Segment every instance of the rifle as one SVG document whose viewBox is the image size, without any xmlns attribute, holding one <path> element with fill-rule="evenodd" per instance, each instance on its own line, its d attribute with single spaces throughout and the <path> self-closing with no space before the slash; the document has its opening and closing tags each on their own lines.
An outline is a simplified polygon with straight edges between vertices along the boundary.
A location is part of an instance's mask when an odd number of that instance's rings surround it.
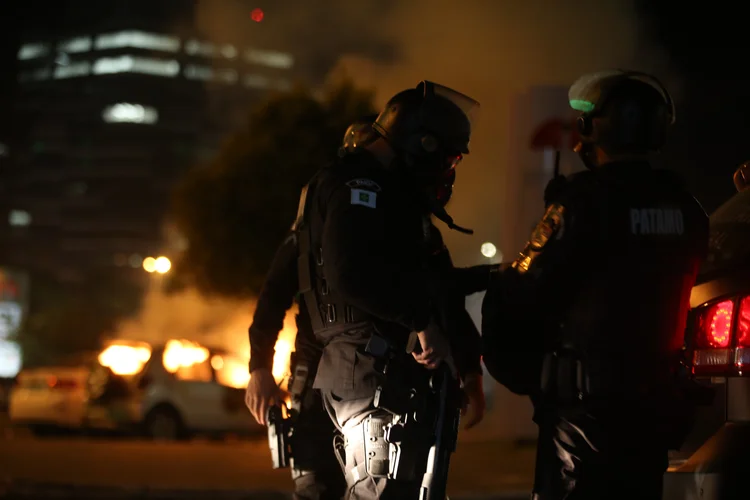
<svg viewBox="0 0 750 500">
<path fill-rule="evenodd" d="M 456 446 L 461 412 L 462 392 L 459 380 L 454 377 L 450 369 L 446 363 L 442 363 L 430 379 L 430 388 L 437 397 L 436 411 L 434 441 L 429 451 L 426 468 L 422 481 L 419 500 L 444 500 L 446 496 L 447 485 L 451 454 L 456 450 Z"/>
</svg>

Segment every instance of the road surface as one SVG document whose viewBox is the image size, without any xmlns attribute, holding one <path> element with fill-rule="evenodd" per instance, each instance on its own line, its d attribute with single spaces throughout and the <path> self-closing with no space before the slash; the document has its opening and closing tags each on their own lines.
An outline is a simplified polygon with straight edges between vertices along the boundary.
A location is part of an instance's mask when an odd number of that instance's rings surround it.
<svg viewBox="0 0 750 500">
<path fill-rule="evenodd" d="M 0 491 L 2 484 L 46 483 L 92 487 L 98 486 L 179 490 L 265 491 L 291 492 L 291 482 L 288 470 L 272 470 L 266 440 L 224 441 L 215 442 L 198 440 L 184 443 L 159 443 L 121 439 L 53 438 L 39 439 L 22 432 L 13 432 L 6 429 L 0 437 Z M 515 448 L 507 444 L 487 442 L 459 443 L 458 452 L 453 456 L 449 492 L 453 498 L 494 498 L 490 494 L 528 491 L 531 482 L 534 452 L 531 448 Z"/>
</svg>

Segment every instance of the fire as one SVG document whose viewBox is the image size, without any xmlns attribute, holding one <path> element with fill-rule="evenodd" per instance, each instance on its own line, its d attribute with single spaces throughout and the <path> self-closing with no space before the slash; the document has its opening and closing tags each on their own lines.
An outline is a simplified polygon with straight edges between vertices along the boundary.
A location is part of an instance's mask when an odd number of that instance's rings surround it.
<svg viewBox="0 0 750 500">
<path fill-rule="evenodd" d="M 115 375 L 134 375 L 140 372 L 151 357 L 151 348 L 148 344 L 131 342 L 133 343 L 118 342 L 111 344 L 100 353 L 98 357 L 98 361 L 102 366 L 110 368 Z"/>
<path fill-rule="evenodd" d="M 209 350 L 196 343 L 186 340 L 169 340 L 166 344 L 162 360 L 164 367 L 168 372 L 173 373 L 177 372 L 179 368 L 186 367 L 205 362 L 209 356 Z"/>
</svg>

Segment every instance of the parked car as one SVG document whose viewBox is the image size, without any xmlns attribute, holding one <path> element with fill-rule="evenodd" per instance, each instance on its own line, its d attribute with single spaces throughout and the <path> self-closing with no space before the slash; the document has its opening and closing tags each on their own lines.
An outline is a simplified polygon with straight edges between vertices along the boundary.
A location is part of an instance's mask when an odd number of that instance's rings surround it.
<svg viewBox="0 0 750 500">
<path fill-rule="evenodd" d="M 742 179 L 750 179 L 750 167 L 745 163 L 735 173 L 735 182 L 739 191 L 710 216 L 711 233 L 710 253 L 691 295 L 691 308 L 685 342 L 693 373 L 699 382 L 716 390 L 712 405 L 699 408 L 695 427 L 680 452 L 673 455 L 671 465 L 665 477 L 664 499 L 682 499 L 727 500 L 731 498 L 748 498 L 747 487 L 744 480 L 750 465 L 747 451 L 750 447 L 750 323 L 750 191 Z"/>
<path fill-rule="evenodd" d="M 223 350 L 210 348 L 190 341 L 174 339 L 158 345 L 122 340 L 111 342 L 89 363 L 72 368 L 52 367 L 21 371 L 18 383 L 11 396 L 10 419 L 12 423 L 30 425 L 37 429 L 50 426 L 81 430 L 110 430 L 142 433 L 153 439 L 181 439 L 196 433 L 220 434 L 227 433 L 245 434 L 263 431 L 244 406 L 244 391 L 249 377 L 246 361 Z"/>
</svg>

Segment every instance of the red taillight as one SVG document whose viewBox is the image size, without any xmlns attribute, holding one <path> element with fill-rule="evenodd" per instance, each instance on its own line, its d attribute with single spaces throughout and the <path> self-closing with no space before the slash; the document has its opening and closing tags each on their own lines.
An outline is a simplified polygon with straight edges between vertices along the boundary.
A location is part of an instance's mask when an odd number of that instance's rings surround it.
<svg viewBox="0 0 750 500">
<path fill-rule="evenodd" d="M 53 389 L 68 390 L 77 389 L 78 385 L 77 381 L 73 379 L 61 379 L 54 376 L 50 376 L 47 380 L 48 386 Z"/>
<path fill-rule="evenodd" d="M 731 338 L 732 328 L 732 317 L 734 308 L 734 304 L 732 300 L 726 300 L 708 307 L 699 314 L 696 342 L 697 348 L 725 348 L 729 346 Z"/>
<path fill-rule="evenodd" d="M 741 375 L 746 366 L 750 366 L 750 296 L 738 299 L 729 299 L 703 307 L 697 314 L 693 332 L 693 373 L 700 375 Z"/>
</svg>

